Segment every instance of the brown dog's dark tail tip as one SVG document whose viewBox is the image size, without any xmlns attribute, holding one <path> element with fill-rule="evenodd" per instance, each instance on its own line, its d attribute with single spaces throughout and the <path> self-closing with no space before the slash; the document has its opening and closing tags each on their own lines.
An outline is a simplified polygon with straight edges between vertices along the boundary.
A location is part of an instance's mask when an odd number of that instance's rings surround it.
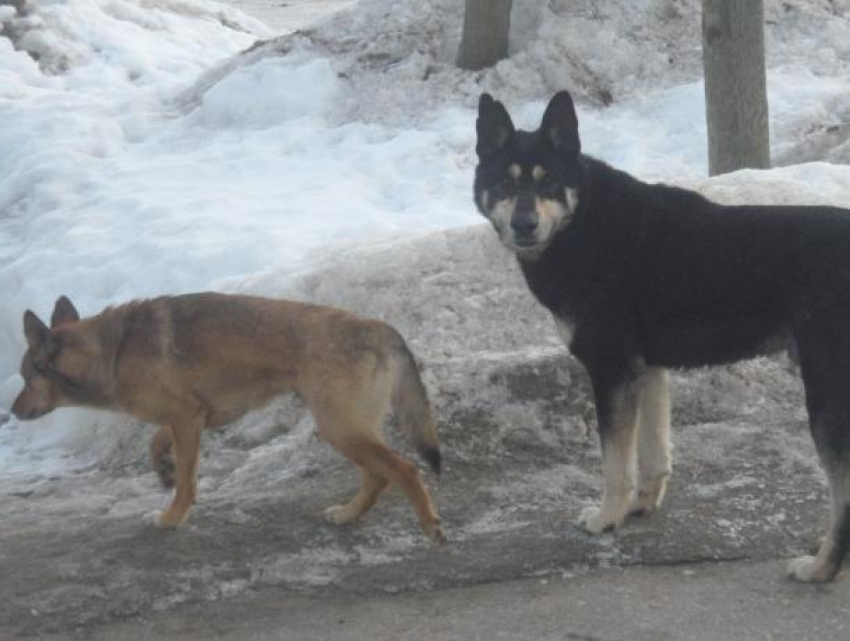
<svg viewBox="0 0 850 641">
<path fill-rule="evenodd" d="M 438 447 L 427 444 L 419 444 L 418 451 L 420 455 L 434 472 L 438 476 L 441 474 L 441 454 Z"/>
</svg>

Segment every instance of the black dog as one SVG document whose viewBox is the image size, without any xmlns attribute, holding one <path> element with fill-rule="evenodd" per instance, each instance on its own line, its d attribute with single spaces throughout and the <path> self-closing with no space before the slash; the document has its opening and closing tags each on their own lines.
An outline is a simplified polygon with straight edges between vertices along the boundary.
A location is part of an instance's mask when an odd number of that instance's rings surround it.
<svg viewBox="0 0 850 641">
<path fill-rule="evenodd" d="M 552 313 L 567 345 L 588 371 L 593 386 L 602 445 L 604 488 L 600 507 L 585 510 L 579 521 L 593 534 L 620 525 L 628 514 L 651 511 L 661 505 L 670 471 L 668 368 L 685 368 L 730 362 L 793 347 L 799 359 L 813 438 L 829 482 L 833 509 L 831 526 L 816 555 L 791 562 L 790 575 L 801 581 L 833 581 L 850 546 L 850 210 L 825 207 L 777 206 L 722 206 L 688 190 L 644 183 L 580 152 L 577 116 L 569 93 L 561 92 L 552 97 L 537 132 L 516 131 L 505 107 L 487 94 L 481 95 L 477 125 L 479 161 L 473 186 L 476 205 L 494 226 L 504 244 L 515 253 L 532 293 Z"/>
</svg>

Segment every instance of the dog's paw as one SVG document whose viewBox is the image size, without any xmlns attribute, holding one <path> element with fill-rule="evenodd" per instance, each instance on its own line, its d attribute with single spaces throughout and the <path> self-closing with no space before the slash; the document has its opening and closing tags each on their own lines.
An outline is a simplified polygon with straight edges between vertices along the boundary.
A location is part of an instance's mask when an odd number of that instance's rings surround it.
<svg viewBox="0 0 850 641">
<path fill-rule="evenodd" d="M 160 528 L 160 519 L 163 513 L 159 510 L 153 510 L 155 511 L 148 512 L 143 515 L 142 518 L 143 523 L 155 526 Z"/>
<path fill-rule="evenodd" d="M 606 514 L 598 507 L 592 506 L 584 509 L 581 513 L 578 520 L 578 525 L 591 534 L 600 534 L 606 531 L 616 529 L 622 522 L 622 517 L 616 518 Z"/>
<path fill-rule="evenodd" d="M 446 544 L 447 540 L 446 534 L 439 523 L 433 523 L 429 524 L 423 525 L 423 530 L 428 538 L 438 545 Z"/>
<path fill-rule="evenodd" d="M 817 557 L 811 556 L 803 556 L 791 561 L 788 566 L 788 573 L 791 578 L 797 581 L 804 582 L 827 582 L 831 581 L 835 578 L 835 574 L 829 566 L 829 564 L 821 562 Z"/>
<path fill-rule="evenodd" d="M 323 514 L 325 519 L 330 523 L 336 525 L 344 525 L 350 523 L 356 519 L 357 515 L 352 514 L 347 505 L 334 505 L 324 510 Z"/>
<path fill-rule="evenodd" d="M 180 515 L 170 511 L 162 512 L 157 510 L 144 514 L 142 518 L 144 522 L 163 529 L 173 529 L 182 525 L 188 519 L 188 512 L 184 514 Z"/>
<path fill-rule="evenodd" d="M 632 494 L 627 511 L 627 515 L 644 515 L 652 513 L 660 508 L 666 493 L 669 471 L 665 471 L 654 477 L 642 478 L 640 485 L 638 490 Z"/>
<path fill-rule="evenodd" d="M 643 492 L 638 492 L 633 497 L 630 502 L 627 513 L 634 516 L 647 515 L 657 510 L 660 506 L 663 497 L 657 495 Z"/>
</svg>

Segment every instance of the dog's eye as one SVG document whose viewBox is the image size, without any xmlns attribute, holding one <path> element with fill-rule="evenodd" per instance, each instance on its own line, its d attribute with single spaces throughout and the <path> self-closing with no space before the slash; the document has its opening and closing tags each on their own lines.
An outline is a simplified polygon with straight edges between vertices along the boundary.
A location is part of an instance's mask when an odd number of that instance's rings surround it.
<svg viewBox="0 0 850 641">
<path fill-rule="evenodd" d="M 511 190 L 515 188 L 516 183 L 515 179 L 510 176 L 505 176 L 500 183 L 500 188 L 505 191 Z"/>
<path fill-rule="evenodd" d="M 542 194 L 551 195 L 555 194 L 558 191 L 559 185 L 557 181 L 549 177 L 545 177 L 536 182 L 536 187 L 538 192 Z"/>
<path fill-rule="evenodd" d="M 32 372 L 44 376 L 50 366 L 50 361 L 44 356 L 40 355 L 31 359 L 30 363 Z"/>
</svg>

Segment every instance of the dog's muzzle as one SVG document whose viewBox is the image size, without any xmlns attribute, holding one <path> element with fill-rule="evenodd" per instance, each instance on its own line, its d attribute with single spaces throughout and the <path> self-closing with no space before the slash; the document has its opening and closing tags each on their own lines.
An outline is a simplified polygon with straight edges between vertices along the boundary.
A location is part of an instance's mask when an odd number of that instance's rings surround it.
<svg viewBox="0 0 850 641">
<path fill-rule="evenodd" d="M 517 212 L 511 217 L 510 225 L 512 233 L 512 243 L 518 247 L 531 247 L 537 244 L 539 240 L 537 236 L 537 232 L 539 227 L 539 219 L 535 211 Z"/>
</svg>

